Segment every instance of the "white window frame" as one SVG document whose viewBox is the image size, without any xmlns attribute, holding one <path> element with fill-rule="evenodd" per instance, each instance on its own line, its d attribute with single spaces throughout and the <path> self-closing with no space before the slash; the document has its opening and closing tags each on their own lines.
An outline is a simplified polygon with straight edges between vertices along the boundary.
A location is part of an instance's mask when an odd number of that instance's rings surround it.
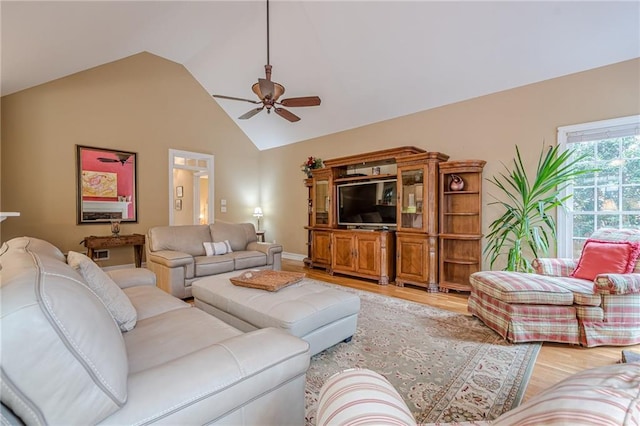
<svg viewBox="0 0 640 426">
<path fill-rule="evenodd" d="M 606 133 L 607 129 L 619 126 L 630 126 L 637 125 L 636 132 L 640 135 L 640 115 L 630 116 L 579 124 L 559 127 L 557 134 L 557 142 L 561 151 L 568 150 L 571 143 L 568 140 L 570 135 L 580 132 L 587 134 L 600 130 Z M 560 207 L 557 211 L 557 257 L 573 257 L 572 253 L 573 249 L 573 216 L 567 213 L 573 211 L 573 200 L 571 197 L 566 203 L 566 211 Z M 566 196 L 572 193 L 572 188 L 567 186 L 559 195 Z"/>
</svg>

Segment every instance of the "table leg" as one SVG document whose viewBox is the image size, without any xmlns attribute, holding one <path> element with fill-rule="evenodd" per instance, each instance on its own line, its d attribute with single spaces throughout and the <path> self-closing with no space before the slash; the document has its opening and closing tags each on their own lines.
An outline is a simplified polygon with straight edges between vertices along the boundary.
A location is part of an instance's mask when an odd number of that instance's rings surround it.
<svg viewBox="0 0 640 426">
<path fill-rule="evenodd" d="M 142 255 L 143 245 L 134 245 L 135 267 L 136 266 L 137 268 L 141 268 L 142 259 Z"/>
<path fill-rule="evenodd" d="M 92 261 L 93 259 L 94 249 L 92 248 L 88 248 L 87 253 L 87 257 L 91 259 Z"/>
</svg>

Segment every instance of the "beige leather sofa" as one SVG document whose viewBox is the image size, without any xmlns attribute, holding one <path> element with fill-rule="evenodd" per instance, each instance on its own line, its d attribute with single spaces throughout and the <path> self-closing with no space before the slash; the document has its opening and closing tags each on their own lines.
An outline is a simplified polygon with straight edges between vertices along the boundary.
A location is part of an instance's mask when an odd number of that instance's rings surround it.
<svg viewBox="0 0 640 426">
<path fill-rule="evenodd" d="M 146 267 L 156 274 L 158 287 L 175 296 L 182 299 L 192 296 L 191 286 L 192 282 L 203 277 L 238 270 L 253 268 L 266 268 L 281 270 L 281 260 L 282 246 L 278 244 L 261 243 L 257 241 L 255 227 L 250 223 L 230 223 L 218 221 L 209 225 L 164 226 L 149 228 L 146 245 Z M 229 241 L 232 252 L 224 254 L 207 256 L 203 243 L 220 242 Z"/>
<path fill-rule="evenodd" d="M 155 287 L 153 274 L 145 269 L 118 270 L 109 275 L 124 289 L 112 286 L 117 292 L 124 293 L 135 309 L 135 328 L 123 333 L 112 316 L 111 305 L 87 286 L 90 280 L 67 264 L 63 253 L 48 242 L 23 236 L 6 242 L 0 250 L 1 344 L 0 348 L 2 424 L 45 424 L 72 425 L 104 424 L 121 425 L 157 423 L 172 424 L 245 424 L 300 425 L 304 423 L 304 396 L 305 374 L 309 364 L 309 347 L 306 342 L 274 327 L 245 333 Z M 100 275 L 105 273 L 91 263 Z"/>
</svg>

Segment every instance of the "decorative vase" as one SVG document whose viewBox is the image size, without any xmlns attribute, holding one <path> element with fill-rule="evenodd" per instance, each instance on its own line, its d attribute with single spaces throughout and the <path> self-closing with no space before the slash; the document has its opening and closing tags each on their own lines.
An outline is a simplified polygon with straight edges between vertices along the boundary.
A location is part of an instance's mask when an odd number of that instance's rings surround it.
<svg viewBox="0 0 640 426">
<path fill-rule="evenodd" d="M 451 174 L 451 181 L 449 187 L 450 191 L 461 191 L 464 187 L 464 182 L 462 178 L 458 175 L 453 174 L 452 176 Z"/>
</svg>

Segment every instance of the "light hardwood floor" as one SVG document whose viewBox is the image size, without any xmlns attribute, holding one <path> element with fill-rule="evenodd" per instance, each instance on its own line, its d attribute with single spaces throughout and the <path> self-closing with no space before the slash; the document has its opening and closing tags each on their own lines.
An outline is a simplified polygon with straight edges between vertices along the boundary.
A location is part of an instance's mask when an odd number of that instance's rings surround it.
<svg viewBox="0 0 640 426">
<path fill-rule="evenodd" d="M 536 361 L 533 373 L 524 397 L 524 401 L 535 395 L 573 373 L 592 367 L 613 364 L 620 361 L 622 348 L 640 352 L 640 345 L 624 347 L 607 347 L 585 348 L 579 346 L 550 343 L 544 343 Z M 339 275 L 331 275 L 320 269 L 306 269 L 302 262 L 287 259 L 283 259 L 282 270 L 306 273 L 307 277 L 345 286 L 412 301 L 466 315 L 470 315 L 467 311 L 467 301 L 468 293 L 429 293 L 422 289 L 415 287 L 398 287 L 394 285 L 382 286 L 370 281 L 361 280 Z"/>
</svg>

